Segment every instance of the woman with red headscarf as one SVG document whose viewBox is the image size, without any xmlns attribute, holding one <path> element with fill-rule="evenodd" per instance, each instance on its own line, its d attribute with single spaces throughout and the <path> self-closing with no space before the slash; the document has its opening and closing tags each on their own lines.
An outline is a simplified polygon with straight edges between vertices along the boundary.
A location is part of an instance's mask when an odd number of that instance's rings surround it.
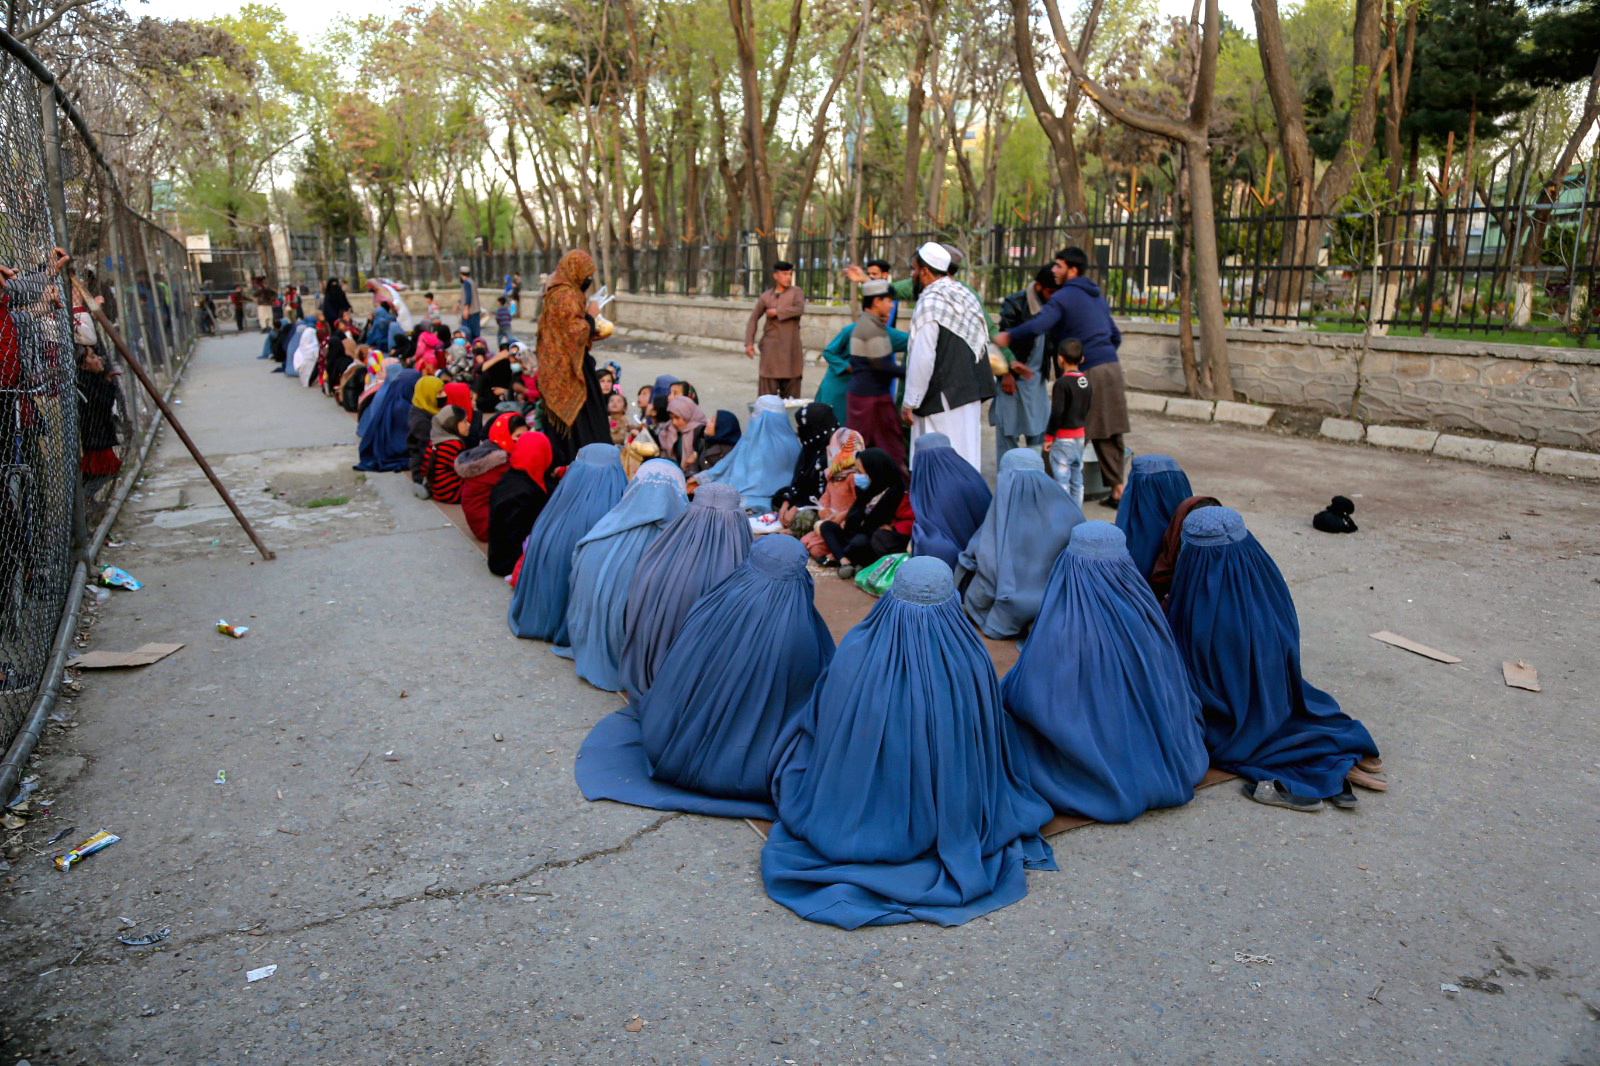
<svg viewBox="0 0 1600 1066">
<path fill-rule="evenodd" d="M 460 500 L 464 516 L 474 536 L 481 542 L 488 542 L 490 521 L 490 499 L 492 491 L 509 469 L 509 459 L 515 440 L 528 429 L 521 415 L 505 413 L 496 417 L 489 427 L 487 441 L 461 453 L 455 461 L 455 472 L 462 480 Z"/>
<path fill-rule="evenodd" d="M 529 431 L 518 437 L 510 452 L 509 469 L 490 492 L 487 563 L 489 570 L 498 576 L 511 575 L 522 553 L 523 545 L 549 498 L 547 475 L 552 459 L 551 441 L 544 433 Z"/>
<path fill-rule="evenodd" d="M 593 443 L 610 443 L 610 433 L 605 397 L 600 388 L 595 362 L 589 351 L 595 336 L 594 316 L 598 310 L 585 296 L 592 284 L 596 266 L 587 252 L 575 249 L 565 254 L 545 285 L 537 327 L 538 384 L 546 416 L 545 422 L 554 454 L 553 465 L 558 468 L 569 465 L 581 447 Z"/>
</svg>

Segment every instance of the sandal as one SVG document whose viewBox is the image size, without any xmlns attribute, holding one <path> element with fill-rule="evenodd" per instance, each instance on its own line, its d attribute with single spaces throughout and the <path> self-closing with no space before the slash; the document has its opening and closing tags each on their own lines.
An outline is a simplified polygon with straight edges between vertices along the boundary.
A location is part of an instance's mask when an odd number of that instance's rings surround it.
<svg viewBox="0 0 1600 1066">
<path fill-rule="evenodd" d="M 1358 764 L 1350 769 L 1347 775 L 1347 781 L 1351 784 L 1376 792 L 1386 792 L 1389 787 L 1388 782 L 1382 778 L 1362 768 Z"/>
<path fill-rule="evenodd" d="M 1384 770 L 1384 764 L 1381 756 L 1366 756 L 1357 761 L 1356 767 L 1370 774 L 1381 774 Z"/>
<path fill-rule="evenodd" d="M 1327 802 L 1342 810 L 1352 810 L 1358 807 L 1359 801 L 1352 790 L 1348 779 L 1344 784 L 1340 793 L 1328 798 Z"/>
<path fill-rule="evenodd" d="M 1276 781 L 1267 780 L 1252 784 L 1247 782 L 1243 787 L 1244 794 L 1259 803 L 1310 813 L 1322 810 L 1324 805 L 1322 800 L 1296 796 L 1285 789 Z"/>
</svg>

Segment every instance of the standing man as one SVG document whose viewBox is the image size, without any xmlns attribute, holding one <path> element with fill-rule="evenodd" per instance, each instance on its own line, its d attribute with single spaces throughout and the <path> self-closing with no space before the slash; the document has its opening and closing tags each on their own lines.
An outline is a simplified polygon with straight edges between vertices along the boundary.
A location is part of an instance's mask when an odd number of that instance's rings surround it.
<svg viewBox="0 0 1600 1066">
<path fill-rule="evenodd" d="M 1048 382 L 1056 361 L 1046 354 L 1047 338 L 1041 334 L 1025 349 L 1015 349 L 1006 354 L 1012 371 L 998 379 L 1000 391 L 990 406 L 990 422 L 995 428 L 997 461 L 1008 451 L 1017 447 L 1019 438 L 1030 448 L 1042 444 L 1051 406 Z M 1058 288 L 1052 267 L 1041 267 L 1026 289 L 1003 298 L 999 318 L 1002 331 L 1014 328 L 1037 314 Z"/>
<path fill-rule="evenodd" d="M 260 276 L 256 279 L 255 288 L 255 295 L 258 324 L 262 333 L 269 333 L 275 325 L 274 307 L 277 300 L 276 290 L 267 285 L 265 276 Z"/>
<path fill-rule="evenodd" d="M 238 285 L 230 295 L 230 301 L 237 332 L 242 333 L 244 324 L 244 315 L 245 295 L 243 285 Z"/>
<path fill-rule="evenodd" d="M 460 327 L 469 343 L 481 337 L 480 318 L 481 309 L 478 302 L 477 288 L 471 277 L 470 268 L 463 264 L 459 269 L 461 284 L 461 293 L 457 308 L 460 315 Z"/>
<path fill-rule="evenodd" d="M 782 259 L 773 265 L 773 286 L 759 296 L 747 323 L 745 343 L 746 358 L 754 358 L 757 352 L 756 329 L 758 322 L 766 321 L 760 340 L 759 395 L 776 395 L 786 399 L 799 397 L 803 371 L 803 351 L 801 341 L 801 318 L 805 310 L 804 293 L 793 284 L 793 264 Z"/>
<path fill-rule="evenodd" d="M 995 337 L 996 344 L 1013 350 L 1026 349 L 1036 337 L 1047 334 L 1050 351 L 1058 350 L 1062 341 L 1076 338 L 1083 347 L 1082 371 L 1089 380 L 1091 402 L 1085 433 L 1093 444 L 1102 477 L 1112 493 L 1101 504 L 1116 508 L 1123 493 L 1124 436 L 1129 430 L 1124 378 L 1118 357 L 1121 335 L 1098 286 L 1086 276 L 1088 257 L 1081 248 L 1067 247 L 1056 254 L 1052 270 L 1061 287 L 1035 316 L 1018 326 Z"/>
<path fill-rule="evenodd" d="M 981 471 L 981 404 L 995 394 L 995 378 L 989 367 L 987 352 L 989 334 L 982 305 L 971 291 L 948 276 L 952 260 L 948 249 L 932 241 L 917 250 L 912 275 L 915 303 L 912 315 L 902 412 L 903 419 L 911 428 L 911 466 L 915 466 L 916 441 L 925 433 L 946 433 L 954 449 L 976 469 Z"/>
</svg>

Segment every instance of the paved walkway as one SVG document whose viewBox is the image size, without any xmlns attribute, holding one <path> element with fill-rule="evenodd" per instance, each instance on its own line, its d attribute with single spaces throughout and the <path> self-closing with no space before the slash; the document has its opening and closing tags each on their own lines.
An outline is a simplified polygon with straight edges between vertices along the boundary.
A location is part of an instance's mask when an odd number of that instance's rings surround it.
<svg viewBox="0 0 1600 1066">
<path fill-rule="evenodd" d="M 768 900 L 758 879 L 758 840 L 744 824 L 583 802 L 571 779 L 572 758 L 587 729 L 618 702 L 576 681 L 568 663 L 505 630 L 506 592 L 470 545 L 396 475 L 356 476 L 351 421 L 328 402 L 264 371 L 251 336 L 205 342 L 183 392 L 182 416 L 281 555 L 269 564 L 252 555 L 168 439 L 108 558 L 146 582 L 141 593 L 115 592 L 91 635 L 95 648 L 183 641 L 183 650 L 148 669 L 86 674 L 70 727 L 50 730 L 37 765 L 55 809 L 5 845 L 13 867 L 0 885 L 5 984 L 0 1061 L 50 1062 L 838 1063 L 843 1062 L 1580 1062 L 1600 1057 L 1596 954 L 1595 690 L 1600 689 L 1600 496 L 1591 485 L 1244 430 L 1136 418 L 1133 446 L 1178 455 L 1196 485 L 1239 507 L 1288 576 L 1300 608 L 1307 674 L 1371 727 L 1391 768 L 1392 792 L 1364 796 L 1360 812 L 1306 816 L 1253 805 L 1224 784 L 1184 808 L 1057 838 L 1061 873 L 1032 876 L 1025 901 L 953 931 L 920 925 L 848 933 L 800 921 Z M 661 352 L 623 359 L 627 384 L 688 369 L 711 407 L 744 403 L 752 367 L 738 357 Z M 66 875 L 50 870 L 43 838 L 75 824 L 74 840 L 104 826 L 124 839 Z M 1315 534 L 1308 520 L 1337 491 L 1357 498 L 1359 536 Z M 1463 657 L 1450 667 L 1378 644 L 1366 634 L 1389 629 Z M 1538 667 L 1543 693 L 1506 689 L 1499 664 L 1520 658 Z M 120 915 L 172 936 L 155 948 L 122 947 Z M 241 641 L 214 632 L 218 618 L 252 627 Z M 245 972 L 270 964 L 277 972 L 252 985 Z"/>
</svg>

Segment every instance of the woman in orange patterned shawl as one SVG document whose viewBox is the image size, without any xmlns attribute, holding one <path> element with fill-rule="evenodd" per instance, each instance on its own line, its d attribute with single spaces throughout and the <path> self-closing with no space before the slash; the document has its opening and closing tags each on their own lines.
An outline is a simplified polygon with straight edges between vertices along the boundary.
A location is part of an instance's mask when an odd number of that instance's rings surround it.
<svg viewBox="0 0 1600 1066">
<path fill-rule="evenodd" d="M 545 427 L 555 453 L 552 468 L 567 466 L 583 445 L 611 440 L 604 399 L 599 387 L 595 361 L 589 351 L 594 335 L 594 319 L 586 297 L 596 270 L 589 253 L 576 249 L 566 252 L 545 285 L 539 313 L 536 346 L 539 387 L 546 414 Z"/>
</svg>

